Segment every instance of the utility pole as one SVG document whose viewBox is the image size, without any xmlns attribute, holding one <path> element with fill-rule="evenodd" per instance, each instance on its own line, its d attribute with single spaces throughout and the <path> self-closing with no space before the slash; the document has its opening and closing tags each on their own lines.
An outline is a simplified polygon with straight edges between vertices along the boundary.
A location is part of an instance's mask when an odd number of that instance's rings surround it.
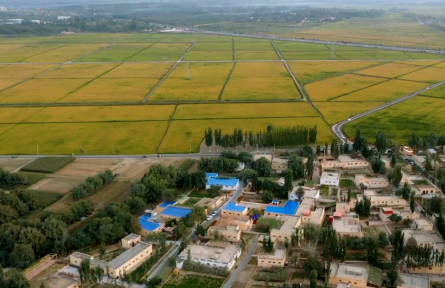
<svg viewBox="0 0 445 288">
<path fill-rule="evenodd" d="M 39 146 L 37 144 L 37 155 L 39 155 Z"/>
<path fill-rule="evenodd" d="M 186 59 L 186 67 L 187 73 L 186 80 L 191 80 L 191 77 L 189 65 L 189 59 L 187 54 Z"/>
<path fill-rule="evenodd" d="M 114 148 L 114 144 L 112 144 L 112 147 L 113 155 L 115 155 Z"/>
</svg>

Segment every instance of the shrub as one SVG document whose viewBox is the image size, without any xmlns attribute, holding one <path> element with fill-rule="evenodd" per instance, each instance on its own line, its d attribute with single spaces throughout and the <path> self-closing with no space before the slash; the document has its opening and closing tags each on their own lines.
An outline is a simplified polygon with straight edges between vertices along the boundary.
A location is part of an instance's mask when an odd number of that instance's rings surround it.
<svg viewBox="0 0 445 288">
<path fill-rule="evenodd" d="M 282 223 L 282 222 L 276 219 L 272 218 L 260 218 L 257 222 L 256 226 L 256 230 L 260 232 L 267 233 L 269 233 L 271 229 L 273 229 L 281 227 Z"/>
<path fill-rule="evenodd" d="M 21 169 L 22 171 L 35 172 L 49 173 L 53 173 L 59 170 L 68 164 L 74 161 L 77 158 L 71 157 L 41 157 L 28 164 Z"/>
<path fill-rule="evenodd" d="M 93 177 L 89 177 L 82 183 L 75 187 L 74 188 L 72 192 L 73 192 L 73 198 L 77 200 L 83 198 L 92 194 L 96 191 L 108 184 L 112 182 L 114 177 L 113 176 L 112 171 L 108 170 L 103 173 L 99 173 L 99 174 Z"/>
<path fill-rule="evenodd" d="M 275 268 L 263 269 L 258 272 L 258 273 L 254 275 L 254 279 L 258 281 L 266 281 L 264 280 L 273 281 L 286 281 L 288 278 L 288 273 L 285 269 L 277 267 Z"/>
</svg>

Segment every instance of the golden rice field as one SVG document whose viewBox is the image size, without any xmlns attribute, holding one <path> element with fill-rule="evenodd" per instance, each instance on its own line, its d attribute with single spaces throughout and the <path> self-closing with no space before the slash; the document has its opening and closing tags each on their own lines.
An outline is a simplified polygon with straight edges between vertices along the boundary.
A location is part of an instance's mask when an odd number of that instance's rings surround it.
<svg viewBox="0 0 445 288">
<path fill-rule="evenodd" d="M 318 125 L 318 144 L 332 141 L 330 125 L 418 90 L 445 79 L 445 66 L 443 60 L 408 60 L 415 56 L 401 52 L 342 46 L 331 46 L 307 43 L 273 41 L 284 58 L 305 61 L 287 61 L 291 71 L 287 69 L 271 42 L 267 40 L 220 36 L 187 34 L 142 34 L 92 34 L 69 37 L 37 37 L 6 39 L 0 37 L 0 151 L 4 154 L 35 154 L 37 145 L 41 154 L 79 154 L 81 150 L 88 154 L 112 154 L 112 144 L 117 154 L 180 153 L 198 150 L 206 127 L 221 128 L 225 132 L 232 132 L 234 128 L 258 131 L 268 126 Z M 436 122 L 427 126 L 429 132 L 441 130 L 445 88 L 441 86 L 400 105 L 416 104 L 417 112 L 399 105 L 376 121 L 362 120 L 365 130 L 380 121 L 378 125 L 392 131 L 391 116 L 416 127 L 417 123 Z M 292 73 L 306 91 L 317 110 L 302 96 L 292 78 Z M 426 59 L 431 55 L 419 54 Z M 393 132 L 396 137 L 403 132 Z"/>
</svg>

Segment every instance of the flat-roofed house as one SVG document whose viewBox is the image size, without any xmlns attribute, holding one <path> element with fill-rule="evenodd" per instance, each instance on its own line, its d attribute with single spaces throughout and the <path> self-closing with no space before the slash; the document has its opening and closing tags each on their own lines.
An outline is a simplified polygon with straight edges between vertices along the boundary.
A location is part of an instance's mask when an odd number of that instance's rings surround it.
<svg viewBox="0 0 445 288">
<path fill-rule="evenodd" d="M 340 168 L 343 169 L 355 169 L 364 168 L 368 167 L 369 163 L 364 159 L 360 157 L 357 157 L 353 158 L 347 155 L 340 155 L 337 160 L 325 160 L 321 162 L 322 169 Z"/>
<path fill-rule="evenodd" d="M 419 230 L 428 231 L 433 231 L 433 224 L 429 221 L 426 219 L 417 219 L 414 221 L 414 225 L 415 229 Z"/>
<path fill-rule="evenodd" d="M 406 200 L 397 196 L 391 196 L 393 195 L 388 196 L 382 195 L 378 195 L 374 196 L 371 196 L 366 198 L 370 199 L 372 208 L 373 207 L 407 207 L 408 204 Z"/>
<path fill-rule="evenodd" d="M 206 189 L 210 189 L 212 185 L 213 186 L 221 186 L 221 190 L 224 191 L 230 191 L 237 190 L 239 186 L 239 179 L 233 178 L 215 178 L 211 177 L 213 178 L 207 178 L 206 187 Z"/>
<path fill-rule="evenodd" d="M 200 199 L 195 205 L 196 206 L 205 208 L 208 212 L 212 211 L 216 209 L 222 205 L 227 197 L 226 195 L 222 195 L 214 198 L 207 198 L 205 197 Z"/>
<path fill-rule="evenodd" d="M 241 229 L 236 225 L 224 225 L 226 226 L 218 225 L 214 225 L 210 227 L 209 228 L 207 232 L 209 236 L 213 238 L 216 235 L 216 231 L 224 240 L 232 242 L 237 242 L 241 241 Z"/>
<path fill-rule="evenodd" d="M 257 257 L 258 257 L 258 267 L 268 268 L 275 267 L 284 267 L 286 259 L 286 250 L 284 249 L 275 249 L 273 253 L 259 253 Z"/>
<path fill-rule="evenodd" d="M 76 279 L 74 279 L 64 276 L 61 277 L 50 282 L 49 287 L 50 288 L 80 288 L 80 281 Z"/>
<path fill-rule="evenodd" d="M 392 221 L 389 219 L 393 214 L 399 216 L 400 216 L 402 220 L 411 219 L 409 220 L 414 220 L 419 219 L 420 215 L 417 211 L 411 212 L 410 208 L 396 209 L 390 208 L 392 207 L 383 207 L 379 209 L 379 219 L 385 222 Z"/>
<path fill-rule="evenodd" d="M 293 201 L 287 201 L 285 205 L 284 206 L 272 205 L 267 206 L 265 210 L 264 217 L 268 217 L 268 218 L 281 216 L 288 215 L 295 215 L 295 213 L 299 205 L 299 202 Z"/>
<path fill-rule="evenodd" d="M 299 199 L 296 193 L 297 191 L 300 187 L 303 189 L 304 193 L 304 194 L 303 198 L 309 198 L 318 199 L 320 195 L 320 189 L 309 187 L 301 186 L 294 186 L 291 192 L 288 193 L 288 200 L 297 201 L 301 201 L 302 199 Z"/>
<path fill-rule="evenodd" d="M 342 217 L 341 213 L 337 212 L 335 212 L 332 221 L 332 226 L 333 228 L 336 232 L 338 236 L 343 237 L 356 237 L 360 238 L 363 237 L 363 234 L 361 226 L 359 222 L 359 219 L 348 217 Z"/>
<path fill-rule="evenodd" d="M 396 287 L 398 288 L 430 288 L 430 282 L 429 277 L 417 275 L 405 274 L 399 274 L 399 277 L 403 282 L 404 283 Z"/>
<path fill-rule="evenodd" d="M 238 204 L 239 203 L 233 202 L 228 202 L 221 210 L 221 216 L 226 217 L 226 216 L 230 217 L 237 216 L 243 216 L 248 215 L 248 209 L 246 206 Z"/>
<path fill-rule="evenodd" d="M 295 213 L 295 215 L 301 217 L 301 222 L 302 224 L 309 223 L 317 225 L 321 225 L 324 219 L 325 213 L 325 208 L 323 207 L 319 207 L 315 208 L 316 200 L 317 199 L 309 198 L 305 198 L 301 201 L 299 206 Z"/>
<path fill-rule="evenodd" d="M 360 184 L 363 184 L 365 188 L 370 189 L 387 188 L 389 185 L 389 181 L 384 177 L 379 176 L 373 177 L 369 177 L 365 175 L 361 174 L 356 174 L 354 177 L 354 183 L 358 186 L 360 186 Z"/>
<path fill-rule="evenodd" d="M 301 222 L 301 217 L 293 216 L 283 216 L 276 218 L 279 220 L 283 222 L 283 224 L 278 228 L 271 229 L 270 234 L 270 235 L 272 242 L 277 242 L 275 241 L 283 242 L 284 244 L 286 237 L 289 242 L 290 243 L 292 235 L 294 234 L 296 230 L 295 229 L 300 226 Z"/>
<path fill-rule="evenodd" d="M 332 186 L 338 187 L 339 185 L 340 178 L 339 173 L 329 172 L 323 172 L 320 179 L 320 183 L 321 185 Z"/>
<path fill-rule="evenodd" d="M 289 160 L 280 158 L 274 157 L 273 156 L 271 169 L 277 173 L 281 173 L 287 170 L 288 168 L 288 161 Z"/>
<path fill-rule="evenodd" d="M 350 287 L 365 288 L 369 285 L 380 287 L 382 286 L 383 279 L 382 272 L 380 269 L 370 266 L 361 266 L 350 264 L 333 262 L 330 267 L 331 269 L 329 281 L 329 285 L 337 285 L 341 283 L 350 284 Z"/>
</svg>

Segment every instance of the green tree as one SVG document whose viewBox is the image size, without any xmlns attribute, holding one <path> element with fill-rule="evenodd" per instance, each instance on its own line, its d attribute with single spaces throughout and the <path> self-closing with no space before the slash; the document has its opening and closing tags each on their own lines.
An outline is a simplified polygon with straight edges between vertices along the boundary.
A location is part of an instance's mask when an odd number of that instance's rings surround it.
<svg viewBox="0 0 445 288">
<path fill-rule="evenodd" d="M 25 269 L 27 267 L 35 261 L 35 256 L 34 251 L 31 246 L 32 245 L 20 244 L 15 244 L 12 252 L 10 256 L 11 265 L 14 267 L 21 269 Z"/>
<path fill-rule="evenodd" d="M 170 257 L 168 261 L 168 262 L 169 267 L 173 267 L 172 268 L 176 267 L 176 258 L 174 257 Z"/>
<path fill-rule="evenodd" d="M 356 151 L 361 151 L 363 145 L 362 142 L 362 137 L 359 129 L 357 129 L 356 132 L 356 134 L 353 145 L 353 150 Z"/>
<path fill-rule="evenodd" d="M 377 152 L 381 155 L 384 153 L 387 147 L 387 139 L 383 132 L 378 132 L 376 136 L 375 147 L 376 145 Z"/>
<path fill-rule="evenodd" d="M 313 172 L 314 168 L 314 163 L 313 154 L 311 153 L 308 158 L 307 167 L 307 173 L 309 178 L 312 179 Z"/>
<path fill-rule="evenodd" d="M 424 166 L 425 171 L 428 173 L 433 170 L 432 161 L 431 156 L 427 153 L 425 157 Z"/>
<path fill-rule="evenodd" d="M 261 158 L 253 162 L 252 165 L 253 170 L 255 170 L 258 174 L 258 176 L 262 177 L 266 177 L 270 176 L 272 168 L 271 163 L 270 161 L 263 157 L 261 157 Z"/>
<path fill-rule="evenodd" d="M 285 180 L 284 187 L 283 187 L 287 192 L 292 191 L 293 187 L 293 173 L 292 169 L 288 169 L 286 174 L 285 176 Z"/>
<path fill-rule="evenodd" d="M 404 185 L 395 192 L 396 196 L 400 196 L 404 199 L 408 201 L 410 200 L 412 192 L 411 188 L 407 182 L 405 182 Z"/>
<path fill-rule="evenodd" d="M 397 163 L 396 157 L 396 153 L 393 153 L 391 157 L 390 164 L 393 169 L 396 165 Z"/>
<path fill-rule="evenodd" d="M 412 192 L 410 198 L 410 209 L 412 213 L 414 213 L 416 205 L 415 202 L 415 194 L 416 193 Z"/>
<path fill-rule="evenodd" d="M 295 155 L 292 155 L 288 161 L 288 169 L 292 169 L 293 175 L 293 180 L 301 179 L 306 177 L 305 172 L 305 166 L 302 158 Z"/>
<path fill-rule="evenodd" d="M 296 194 L 297 196 L 300 202 L 301 202 L 303 198 L 305 193 L 303 188 L 301 186 L 297 189 Z"/>
<path fill-rule="evenodd" d="M 380 233 L 379 231 L 378 238 L 378 245 L 380 248 L 384 248 L 388 246 L 389 245 L 389 241 L 387 236 L 385 232 L 381 231 Z"/>
<path fill-rule="evenodd" d="M 147 288 L 154 288 L 159 287 L 162 283 L 162 278 L 157 276 L 154 276 L 154 277 L 147 281 L 146 282 L 145 284 Z"/>
<path fill-rule="evenodd" d="M 205 145 L 208 147 L 212 146 L 213 142 L 213 136 L 212 129 L 209 127 L 205 132 Z"/>
<path fill-rule="evenodd" d="M 135 214 L 142 210 L 145 206 L 145 203 L 143 199 L 139 197 L 135 197 L 129 196 L 131 197 L 127 197 L 124 201 L 124 203 L 128 205 L 131 214 Z"/>
<path fill-rule="evenodd" d="M 206 230 L 202 225 L 198 225 L 196 228 L 196 234 L 199 235 L 205 236 L 206 232 Z"/>
<path fill-rule="evenodd" d="M 401 221 L 402 219 L 402 217 L 401 216 L 396 214 L 392 214 L 389 218 L 391 221 L 397 223 Z"/>
<path fill-rule="evenodd" d="M 272 192 L 268 191 L 264 191 L 262 197 L 263 203 L 271 203 L 274 198 L 274 194 Z"/>
<path fill-rule="evenodd" d="M 213 198 L 220 196 L 222 192 L 222 186 L 218 185 L 211 185 L 209 189 L 207 189 L 207 191 L 210 197 Z"/>
<path fill-rule="evenodd" d="M 351 194 L 352 194 L 351 188 L 348 188 L 347 193 L 347 202 L 350 202 L 351 198 Z"/>
<path fill-rule="evenodd" d="M 317 270 L 312 270 L 310 273 L 310 288 L 316 288 L 318 287 L 317 282 L 318 273 Z"/>
<path fill-rule="evenodd" d="M 394 187 L 398 188 L 402 179 L 403 175 L 402 174 L 402 170 L 400 165 L 395 165 L 397 166 L 393 169 L 391 177 L 391 181 L 394 186 Z"/>
<path fill-rule="evenodd" d="M 82 285 L 85 285 L 91 282 L 90 259 L 85 259 L 83 260 L 82 261 L 80 266 L 78 269 L 79 274 Z"/>
<path fill-rule="evenodd" d="M 393 269 L 394 270 L 391 270 L 386 273 L 388 280 L 388 288 L 394 288 L 398 286 L 398 280 L 399 276 L 398 271 Z"/>
</svg>

